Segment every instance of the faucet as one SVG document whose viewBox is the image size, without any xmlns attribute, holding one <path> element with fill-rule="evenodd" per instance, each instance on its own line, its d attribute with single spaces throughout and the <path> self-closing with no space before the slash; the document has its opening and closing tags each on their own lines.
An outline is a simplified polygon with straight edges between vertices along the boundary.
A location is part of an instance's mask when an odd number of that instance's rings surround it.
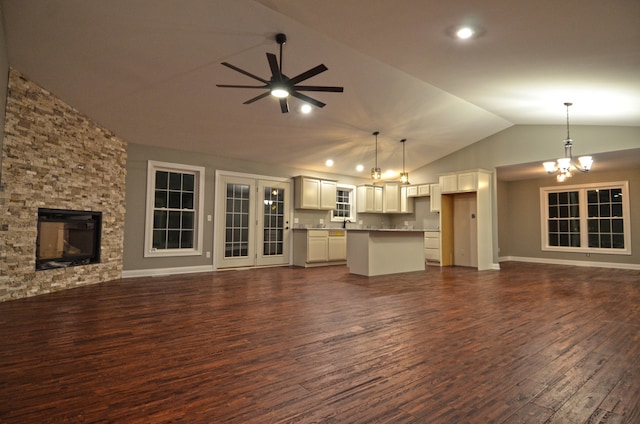
<svg viewBox="0 0 640 424">
<path fill-rule="evenodd" d="M 347 223 L 348 223 L 352 222 L 350 220 L 345 218 L 343 222 L 343 228 L 346 229 L 346 227 Z"/>
</svg>

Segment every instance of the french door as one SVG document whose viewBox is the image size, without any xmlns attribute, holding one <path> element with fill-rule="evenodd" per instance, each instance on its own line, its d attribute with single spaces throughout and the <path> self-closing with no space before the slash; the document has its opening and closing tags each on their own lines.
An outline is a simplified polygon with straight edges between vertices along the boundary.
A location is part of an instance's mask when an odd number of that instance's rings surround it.
<svg viewBox="0 0 640 424">
<path fill-rule="evenodd" d="M 215 250 L 216 268 L 222 268 L 279 265 L 289 265 L 290 231 L 289 219 L 290 211 L 290 182 L 240 176 L 219 174 L 216 189 L 217 193 L 215 235 Z"/>
</svg>

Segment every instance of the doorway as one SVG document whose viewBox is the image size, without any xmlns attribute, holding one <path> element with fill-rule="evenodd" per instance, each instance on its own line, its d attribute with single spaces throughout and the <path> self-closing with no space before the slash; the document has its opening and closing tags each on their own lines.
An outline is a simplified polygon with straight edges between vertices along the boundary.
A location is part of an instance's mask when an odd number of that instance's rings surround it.
<svg viewBox="0 0 640 424">
<path fill-rule="evenodd" d="M 243 176 L 238 174 L 221 174 L 217 175 L 216 194 L 216 218 L 214 235 L 215 255 L 215 268 L 220 269 L 242 267 L 288 265 L 290 257 L 290 181 L 276 178 L 271 180 L 266 177 Z"/>
<path fill-rule="evenodd" d="M 471 193 L 456 194 L 453 199 L 454 245 L 453 259 L 454 265 L 472 267 L 477 267 L 477 229 L 476 192 Z"/>
<path fill-rule="evenodd" d="M 442 202 L 441 212 L 442 266 L 449 266 L 453 265 L 457 266 L 478 267 L 477 204 L 477 196 L 475 192 L 461 193 L 443 195 L 441 200 Z"/>
</svg>

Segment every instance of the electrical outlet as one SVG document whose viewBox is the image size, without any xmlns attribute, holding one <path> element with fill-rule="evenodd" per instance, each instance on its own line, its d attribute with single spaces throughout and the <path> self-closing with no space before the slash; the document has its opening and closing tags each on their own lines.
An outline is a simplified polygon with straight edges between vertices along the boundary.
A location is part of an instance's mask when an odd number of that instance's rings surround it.
<svg viewBox="0 0 640 424">
<path fill-rule="evenodd" d="M 206 258 L 210 258 L 211 257 L 211 253 L 212 252 L 208 251 L 206 253 Z"/>
</svg>

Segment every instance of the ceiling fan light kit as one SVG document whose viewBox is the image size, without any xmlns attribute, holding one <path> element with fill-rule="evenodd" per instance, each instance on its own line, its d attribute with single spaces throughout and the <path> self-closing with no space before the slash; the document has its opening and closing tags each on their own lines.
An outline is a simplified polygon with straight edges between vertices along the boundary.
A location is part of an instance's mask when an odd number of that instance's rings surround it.
<svg viewBox="0 0 640 424">
<path fill-rule="evenodd" d="M 282 58 L 283 46 L 286 42 L 286 34 L 280 33 L 274 37 L 280 48 L 280 54 L 279 61 L 275 54 L 270 53 L 266 53 L 267 59 L 271 72 L 271 78 L 267 80 L 253 74 L 226 62 L 222 62 L 221 64 L 233 70 L 263 83 L 263 85 L 241 85 L 217 84 L 218 87 L 229 88 L 237 88 L 262 89 L 267 91 L 244 102 L 243 104 L 250 104 L 256 101 L 271 95 L 279 99 L 282 114 L 289 112 L 287 97 L 291 96 L 296 98 L 307 104 L 321 108 L 325 106 L 325 103 L 301 93 L 301 91 L 332 92 L 343 92 L 345 88 L 336 86 L 298 85 L 300 83 L 321 73 L 329 69 L 323 63 L 291 78 L 287 77 L 282 71 Z"/>
<path fill-rule="evenodd" d="M 592 156 L 583 156 L 578 158 L 578 164 L 573 160 L 572 153 L 572 141 L 569 130 L 569 107 L 573 104 L 569 102 L 563 103 L 566 107 L 567 137 L 564 141 L 565 157 L 561 158 L 554 162 L 555 161 L 544 162 L 543 167 L 548 174 L 557 174 L 557 181 L 562 182 L 572 176 L 571 171 L 572 168 L 585 173 L 589 171 L 593 164 L 593 160 Z"/>
</svg>

